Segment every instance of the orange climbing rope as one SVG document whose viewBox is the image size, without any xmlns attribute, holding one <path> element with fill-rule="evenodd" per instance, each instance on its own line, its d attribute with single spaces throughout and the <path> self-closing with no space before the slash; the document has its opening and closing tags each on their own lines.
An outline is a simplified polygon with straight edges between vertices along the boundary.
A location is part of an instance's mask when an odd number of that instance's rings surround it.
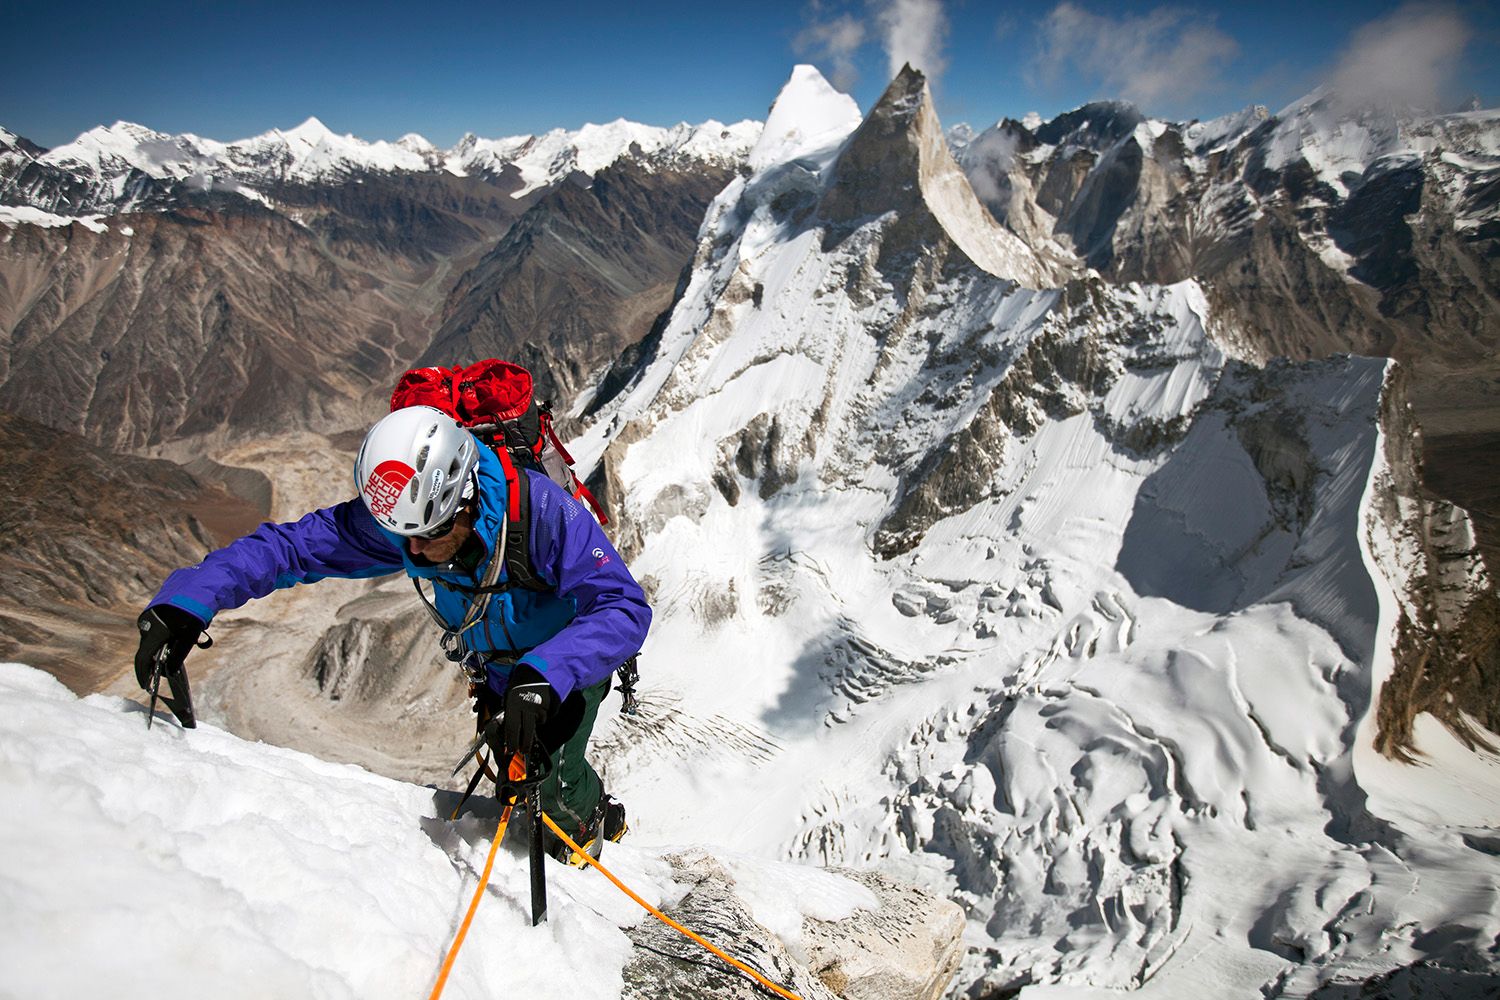
<svg viewBox="0 0 1500 1000">
<path fill-rule="evenodd" d="M 467 912 L 443 963 L 436 983 L 428 1000 L 439 1000 L 459 950 L 465 938 L 489 879 L 495 859 L 513 809 L 513 803 L 507 803 L 503 810 L 480 878 Z M 509 772 L 511 779 L 519 781 L 525 777 L 524 759 L 518 754 L 511 759 Z"/>
<path fill-rule="evenodd" d="M 788 1000 L 802 1000 L 797 995 L 777 985 L 747 965 L 730 956 L 697 934 L 678 923 L 651 905 L 630 889 L 599 862 L 580 847 L 544 812 L 543 821 L 575 854 L 607 877 L 613 884 L 656 918 L 689 938 L 722 960 L 748 975 L 759 984 Z"/>
<path fill-rule="evenodd" d="M 598 870 L 618 888 L 652 915 L 785 1000 L 802 1000 L 799 996 L 779 986 L 746 964 L 734 958 L 649 904 L 582 848 L 543 811 L 542 820 L 576 855 Z M 428 1000 L 439 1000 L 459 950 L 463 942 L 488 882 L 494 861 L 513 809 L 513 803 L 508 803 L 503 810 L 480 880 L 467 912 L 444 961 L 437 981 Z M 510 760 L 509 775 L 513 782 L 523 780 L 525 776 L 524 759 L 518 753 Z"/>
</svg>

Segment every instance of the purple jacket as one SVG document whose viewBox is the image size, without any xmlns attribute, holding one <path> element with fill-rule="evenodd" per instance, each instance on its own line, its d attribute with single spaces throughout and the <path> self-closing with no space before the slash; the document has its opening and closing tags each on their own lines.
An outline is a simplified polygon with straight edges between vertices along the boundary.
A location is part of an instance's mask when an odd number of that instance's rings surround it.
<svg viewBox="0 0 1500 1000">
<path fill-rule="evenodd" d="M 465 649 L 527 663 L 544 676 L 563 699 L 573 691 L 600 682 L 642 646 L 652 616 L 643 592 L 591 514 L 576 500 L 541 473 L 524 472 L 531 499 L 529 551 L 534 572 L 554 590 L 542 593 L 518 587 L 493 595 L 482 619 L 460 637 Z M 210 554 L 199 564 L 172 572 L 151 604 L 172 604 L 209 623 L 217 612 L 233 608 L 278 589 L 331 577 L 368 578 L 402 572 L 431 581 L 434 605 L 452 630 L 459 628 L 471 603 L 462 587 L 477 587 L 496 549 L 506 508 L 508 486 L 498 459 L 488 447 L 480 448 L 479 501 L 474 533 L 486 551 L 473 572 L 454 566 L 419 566 L 413 563 L 402 538 L 378 526 L 359 497 L 312 512 L 294 523 L 264 524 L 254 532 Z M 503 691 L 511 666 L 491 664 L 491 686 Z"/>
</svg>

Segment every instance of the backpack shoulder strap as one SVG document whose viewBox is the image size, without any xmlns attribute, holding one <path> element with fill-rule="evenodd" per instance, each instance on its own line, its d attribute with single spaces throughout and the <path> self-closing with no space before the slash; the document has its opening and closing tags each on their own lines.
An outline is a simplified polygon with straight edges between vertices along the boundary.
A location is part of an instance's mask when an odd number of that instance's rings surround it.
<svg viewBox="0 0 1500 1000">
<path fill-rule="evenodd" d="M 600 503 L 573 470 L 574 460 L 556 434 L 552 416 L 550 400 L 542 404 L 539 409 L 542 437 L 538 439 L 537 447 L 542 450 L 548 441 L 567 466 L 567 476 L 571 483 L 563 484 L 576 498 L 583 500 L 589 505 L 601 526 L 606 526 L 610 523 Z"/>
<path fill-rule="evenodd" d="M 503 555 L 510 585 L 536 591 L 549 591 L 553 589 L 538 577 L 531 562 L 530 552 L 531 502 L 529 485 L 523 471 L 517 469 L 509 454 L 508 449 L 503 444 L 496 446 L 495 451 L 503 466 L 509 495 L 506 510 L 507 527 Z"/>
</svg>

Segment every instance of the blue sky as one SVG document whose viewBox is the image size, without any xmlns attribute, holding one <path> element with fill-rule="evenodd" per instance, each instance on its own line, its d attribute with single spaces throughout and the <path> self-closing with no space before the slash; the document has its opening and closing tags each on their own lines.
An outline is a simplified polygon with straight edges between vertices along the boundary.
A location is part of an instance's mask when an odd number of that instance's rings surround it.
<svg viewBox="0 0 1500 1000">
<path fill-rule="evenodd" d="M 975 0 L 806 0 L 734 4 L 573 0 L 566 4 L 337 2 L 307 5 L 271 0 L 223 5 L 149 1 L 62 5 L 11 0 L 0 9 L 0 124 L 45 146 L 59 145 L 94 125 L 128 119 L 156 129 L 233 140 L 319 116 L 330 128 L 375 141 L 416 131 L 445 147 L 468 131 L 492 138 L 626 118 L 654 125 L 762 117 L 795 62 L 812 62 L 868 110 L 901 62 L 909 59 L 929 74 L 944 124 L 966 121 L 979 127 L 1034 111 L 1048 117 L 1095 98 L 1134 99 L 1148 114 L 1177 119 L 1213 117 L 1255 103 L 1279 108 L 1330 79 L 1384 99 L 1449 105 L 1473 95 L 1487 107 L 1500 103 L 1500 9 L 1489 3 L 1295 2 L 1216 4 L 1066 2 L 998 3 Z"/>
</svg>

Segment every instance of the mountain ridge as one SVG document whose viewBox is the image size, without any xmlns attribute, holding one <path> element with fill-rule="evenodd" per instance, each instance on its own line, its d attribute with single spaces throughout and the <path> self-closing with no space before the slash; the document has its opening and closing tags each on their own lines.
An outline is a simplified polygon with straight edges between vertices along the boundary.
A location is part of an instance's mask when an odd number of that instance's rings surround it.
<svg viewBox="0 0 1500 1000">
<path fill-rule="evenodd" d="M 674 169 L 693 162 L 723 167 L 741 160 L 758 137 L 759 123 L 746 121 L 727 126 L 715 121 L 661 128 L 618 120 L 607 125 L 490 140 L 467 134 L 450 150 L 438 150 L 419 136 L 409 135 L 396 142 L 369 142 L 332 132 L 314 117 L 287 131 L 274 129 L 252 138 L 225 143 L 188 134 L 168 135 L 127 121 L 94 128 L 67 144 L 45 151 L 17 137 L 0 156 L 0 204 L 22 204 L 63 215 L 116 214 L 132 211 L 178 186 L 225 187 L 241 196 L 264 199 L 280 185 L 337 181 L 365 174 L 442 173 L 501 181 L 514 177 L 516 199 L 560 182 L 573 172 L 591 174 L 623 157 L 655 168 Z"/>
<path fill-rule="evenodd" d="M 674 791 L 691 780 L 712 836 L 735 837 L 729 789 L 775 806 L 749 838 L 788 856 L 874 864 L 944 889 L 969 912 L 971 942 L 959 994 L 978 997 L 1028 986 L 1192 993 L 1204 983 L 1291 997 L 1425 964 L 1495 980 L 1494 956 L 1475 958 L 1500 920 L 1493 901 L 1381 888 L 1385 851 L 1411 862 L 1456 827 L 1482 830 L 1498 816 L 1494 758 L 1471 752 L 1413 703 L 1389 712 L 1377 704 L 1401 661 L 1421 662 L 1463 611 L 1423 617 L 1433 631 L 1406 650 L 1399 619 L 1424 607 L 1477 608 L 1489 586 L 1462 511 L 1423 508 L 1399 368 L 1369 357 L 1262 363 L 1246 333 L 1197 282 L 1112 284 L 1095 275 L 1037 291 L 984 271 L 938 232 L 869 206 L 848 222 L 820 217 L 855 142 L 834 142 L 733 181 L 709 209 L 694 266 L 657 338 L 572 450 L 586 463 L 597 454 L 625 530 L 622 547 L 658 597 L 652 649 L 659 700 L 739 734 L 777 741 L 773 759 L 674 760 L 666 732 L 632 728 L 631 755 L 610 756 L 611 777 L 653 813 L 682 815 Z M 1419 776 L 1374 749 L 1380 719 L 1406 713 L 1434 766 Z M 1482 928 L 1440 954 L 1390 935 L 1408 905 L 1438 926 Z M 1456 847 L 1421 879 L 1457 871 L 1485 886 L 1500 876 L 1490 855 Z M 886 187 L 898 200 L 919 189 L 916 163 L 895 150 Z M 736 662 L 706 690 L 702 664 Z M 1252 881 L 1238 873 L 1246 852 L 1262 861 Z M 806 777 L 793 789 L 777 779 L 787 768 Z"/>
</svg>

